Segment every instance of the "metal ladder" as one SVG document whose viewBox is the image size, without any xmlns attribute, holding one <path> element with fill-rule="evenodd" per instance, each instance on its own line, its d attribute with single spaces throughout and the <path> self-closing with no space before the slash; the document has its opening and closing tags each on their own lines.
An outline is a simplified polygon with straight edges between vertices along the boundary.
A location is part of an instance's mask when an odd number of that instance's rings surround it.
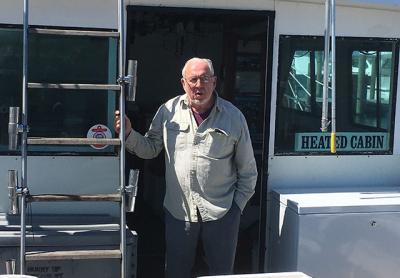
<svg viewBox="0 0 400 278">
<path fill-rule="evenodd" d="M 22 123 L 19 122 L 19 107 L 10 107 L 9 134 L 9 150 L 17 150 L 19 135 L 21 139 L 21 183 L 18 185 L 18 175 L 15 170 L 9 170 L 9 190 L 15 190 L 14 194 L 10 194 L 10 198 L 14 198 L 14 212 L 16 212 L 15 197 L 20 203 L 20 274 L 26 274 L 26 261 L 45 260 L 86 259 L 102 259 L 107 258 L 120 259 L 121 265 L 121 278 L 127 278 L 126 220 L 125 215 L 127 203 L 127 197 L 133 199 L 133 207 L 137 189 L 137 172 L 133 173 L 130 185 L 126 187 L 125 168 L 125 118 L 121 116 L 121 128 L 119 138 L 107 139 L 72 138 L 28 138 L 28 89 L 41 89 L 45 88 L 64 89 L 97 90 L 106 90 L 119 91 L 119 110 L 121 115 L 125 115 L 125 96 L 129 101 L 134 101 L 135 95 L 136 69 L 137 65 L 136 61 L 129 61 L 128 75 L 125 75 L 125 8 L 123 0 L 118 0 L 118 32 L 104 31 L 64 30 L 33 28 L 29 28 L 29 0 L 24 0 L 23 11 L 23 64 L 22 97 Z M 26 252 L 26 211 L 27 203 L 44 201 L 56 202 L 61 201 L 103 201 L 118 202 L 120 206 L 120 250 L 100 250 L 37 252 Z M 27 145 L 92 145 L 94 144 L 119 146 L 119 161 L 120 183 L 118 192 L 114 194 L 76 195 L 55 195 L 49 194 L 31 195 L 28 188 L 27 175 Z M 28 37 L 29 33 L 56 35 L 103 37 L 113 37 L 119 39 L 118 68 L 118 78 L 115 84 L 68 84 L 32 83 L 28 82 Z"/>
</svg>

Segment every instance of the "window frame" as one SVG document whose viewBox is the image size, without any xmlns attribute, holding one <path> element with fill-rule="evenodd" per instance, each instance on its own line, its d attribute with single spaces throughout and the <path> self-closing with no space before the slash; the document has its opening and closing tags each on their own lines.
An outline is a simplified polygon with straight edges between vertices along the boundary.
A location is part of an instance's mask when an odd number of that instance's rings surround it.
<svg viewBox="0 0 400 278">
<path fill-rule="evenodd" d="M 389 150 L 379 151 L 339 151 L 333 155 L 328 151 L 312 151 L 308 152 L 291 150 L 291 151 L 279 149 L 276 143 L 279 139 L 278 135 L 279 121 L 282 111 L 290 111 L 295 115 L 307 115 L 319 118 L 321 117 L 321 113 L 316 113 L 312 110 L 315 103 L 315 99 L 311 101 L 312 108 L 310 112 L 302 111 L 281 106 L 282 93 L 281 85 L 282 79 L 281 73 L 283 64 L 282 63 L 281 58 L 284 54 L 282 51 L 282 47 L 283 39 L 308 40 L 304 42 L 304 45 L 312 45 L 312 38 L 317 42 L 314 45 L 307 49 L 303 46 L 297 49 L 290 48 L 290 50 L 299 51 L 305 51 L 314 52 L 319 51 L 322 39 L 322 52 L 323 50 L 323 36 L 307 35 L 291 35 L 281 34 L 279 38 L 278 61 L 276 90 L 277 94 L 276 101 L 275 123 L 274 138 L 274 156 L 317 156 L 360 155 L 389 155 L 393 154 L 393 149 L 396 107 L 399 59 L 399 52 L 400 38 L 366 37 L 342 36 L 336 37 L 336 41 L 340 40 L 353 41 L 365 41 L 375 43 L 387 41 L 388 42 L 392 42 L 392 56 L 393 54 L 391 77 L 392 81 L 390 90 L 392 94 L 391 98 L 390 117 L 390 121 L 388 124 L 388 132 L 389 137 L 388 146 Z M 354 108 L 353 91 L 353 86 L 351 83 L 349 86 L 350 93 L 346 100 L 350 102 L 347 109 L 350 109 L 351 118 L 348 119 L 350 124 L 357 126 L 360 124 L 355 123 L 352 116 Z M 315 91 L 311 94 L 315 98 Z M 376 49 L 380 51 L 384 48 Z M 373 128 L 368 126 L 366 127 Z"/>
<path fill-rule="evenodd" d="M 62 148 L 62 145 L 55 145 L 52 147 L 57 148 L 61 147 L 61 149 L 55 150 L 46 150 L 46 145 L 43 145 L 43 149 L 30 150 L 28 145 L 28 155 L 31 156 L 101 156 L 105 157 L 114 156 L 112 157 L 118 156 L 118 149 L 114 146 L 109 146 L 104 149 L 89 151 L 80 150 L 76 151 L 69 151 Z M 109 31 L 116 32 L 116 29 L 96 28 L 75 27 L 59 26 L 39 25 L 30 25 L 30 28 L 56 29 L 59 30 L 72 30 L 95 31 Z M 0 23 L 0 29 L 4 30 L 7 29 L 11 31 L 20 31 L 22 34 L 23 28 L 23 24 L 6 24 Z M 20 156 L 20 147 L 15 151 L 11 151 L 6 148 L 5 150 L 0 150 L 0 156 Z M 116 78 L 118 78 L 118 71 L 117 67 L 118 57 L 118 40 L 116 43 L 116 51 L 115 55 L 116 59 L 116 68 L 115 70 Z M 118 93 L 115 93 L 114 104 L 113 110 L 117 109 L 118 101 Z M 57 35 L 57 37 L 65 38 L 68 37 L 76 37 L 78 38 L 82 36 Z M 17 97 L 22 99 L 22 89 Z M 111 125 L 110 128 L 113 134 L 114 132 Z M 89 92 L 88 94 L 92 94 L 95 95 L 96 93 Z M 107 101 L 107 106 L 111 105 Z M 19 146 L 20 144 L 20 137 L 19 139 Z M 20 83 L 21 87 L 22 88 L 22 83 Z M 109 38 L 103 38 L 106 39 L 111 39 Z"/>
<path fill-rule="evenodd" d="M 371 103 L 370 106 L 372 106 L 376 107 L 376 112 L 377 126 L 369 126 L 369 125 L 358 122 L 355 119 L 355 108 L 357 105 L 357 99 L 353 97 L 352 100 L 352 106 L 351 104 L 352 112 L 351 110 L 352 116 L 352 124 L 356 126 L 363 127 L 375 128 L 377 130 L 384 130 L 381 125 L 382 120 L 381 122 L 379 115 L 381 102 L 380 99 L 381 94 L 380 85 L 381 77 L 378 73 L 377 78 L 377 82 L 376 82 L 378 90 L 377 91 L 377 100 L 375 103 Z M 378 62 L 380 62 L 380 57 L 379 57 L 383 51 L 381 50 L 383 49 L 377 49 L 376 51 L 378 55 L 376 57 L 378 58 Z M 392 76 L 389 78 L 394 79 L 393 74 L 394 71 L 393 66 L 393 62 L 391 66 L 391 70 Z M 392 91 L 393 83 L 394 82 L 391 82 L 391 86 L 388 91 Z M 377 71 L 379 74 L 380 70 L 380 66 L 378 66 Z M 354 89 L 353 85 L 352 87 L 352 91 Z M 393 54 L 395 50 L 392 50 Z M 392 60 L 394 61 L 394 57 Z"/>
</svg>

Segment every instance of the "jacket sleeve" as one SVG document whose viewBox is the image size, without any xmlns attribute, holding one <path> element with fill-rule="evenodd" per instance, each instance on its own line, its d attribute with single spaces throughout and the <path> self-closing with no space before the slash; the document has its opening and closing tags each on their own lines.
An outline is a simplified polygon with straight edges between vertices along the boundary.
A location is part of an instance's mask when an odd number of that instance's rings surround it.
<svg viewBox="0 0 400 278">
<path fill-rule="evenodd" d="M 163 118 L 164 104 L 158 110 L 155 115 L 148 130 L 144 136 L 132 129 L 126 141 L 126 149 L 131 153 L 135 154 L 139 157 L 145 159 L 150 159 L 156 157 L 161 151 L 163 147 Z"/>
<path fill-rule="evenodd" d="M 243 212 L 246 204 L 254 193 L 258 174 L 251 141 L 249 132 L 247 124 L 245 118 L 241 113 L 241 134 L 236 145 L 235 152 L 235 163 L 237 170 L 237 177 L 236 190 L 234 194 L 234 200 L 241 210 Z"/>
</svg>

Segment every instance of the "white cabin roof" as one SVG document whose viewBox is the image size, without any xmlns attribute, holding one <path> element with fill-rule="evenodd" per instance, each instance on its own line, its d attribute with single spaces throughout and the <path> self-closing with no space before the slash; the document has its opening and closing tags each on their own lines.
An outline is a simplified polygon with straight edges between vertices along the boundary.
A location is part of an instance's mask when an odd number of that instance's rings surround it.
<svg viewBox="0 0 400 278">
<path fill-rule="evenodd" d="M 366 8 L 389 10 L 393 11 L 394 10 L 400 11 L 400 0 L 337 0 L 336 3 L 337 7 L 338 6 L 361 7 Z M 277 2 L 295 2 L 300 3 L 325 4 L 325 0 L 274 0 Z"/>
</svg>

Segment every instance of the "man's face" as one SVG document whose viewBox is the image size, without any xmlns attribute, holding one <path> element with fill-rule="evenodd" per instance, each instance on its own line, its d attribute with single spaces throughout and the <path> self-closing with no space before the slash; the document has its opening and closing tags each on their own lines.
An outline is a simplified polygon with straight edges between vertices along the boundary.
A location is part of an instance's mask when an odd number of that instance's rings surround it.
<svg viewBox="0 0 400 278">
<path fill-rule="evenodd" d="M 216 85 L 216 77 L 212 76 L 209 70 L 208 64 L 204 61 L 199 60 L 195 60 L 186 65 L 186 70 L 184 76 L 181 80 L 182 85 L 184 90 L 188 96 L 191 105 L 205 105 L 209 104 L 212 100 L 212 95 Z"/>
</svg>

